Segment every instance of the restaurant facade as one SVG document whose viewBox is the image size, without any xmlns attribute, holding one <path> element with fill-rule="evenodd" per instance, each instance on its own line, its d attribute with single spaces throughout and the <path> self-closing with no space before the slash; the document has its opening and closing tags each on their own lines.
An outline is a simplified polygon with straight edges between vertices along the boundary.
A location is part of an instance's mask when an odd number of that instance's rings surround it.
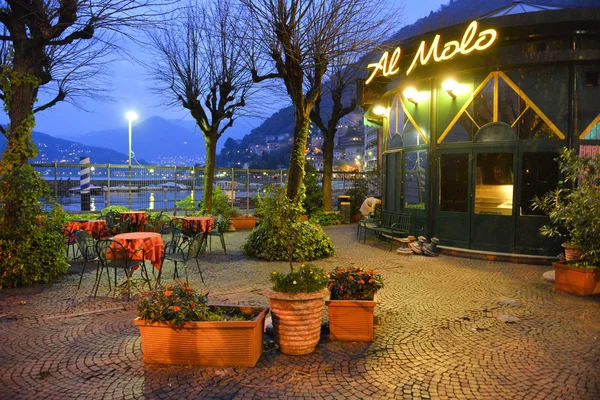
<svg viewBox="0 0 600 400">
<path fill-rule="evenodd" d="M 412 215 L 412 233 L 438 237 L 444 246 L 494 252 L 553 256 L 559 253 L 561 244 L 540 236 L 539 229 L 549 219 L 531 206 L 533 198 L 557 187 L 560 175 L 556 158 L 562 147 L 573 148 L 582 154 L 592 154 L 600 150 L 600 8 L 558 9 L 554 8 L 516 9 L 514 5 L 471 21 L 427 33 L 386 47 L 369 64 L 368 77 L 361 86 L 359 94 L 367 111 L 365 117 L 368 124 L 380 127 L 382 148 L 383 210 L 406 213 Z"/>
</svg>

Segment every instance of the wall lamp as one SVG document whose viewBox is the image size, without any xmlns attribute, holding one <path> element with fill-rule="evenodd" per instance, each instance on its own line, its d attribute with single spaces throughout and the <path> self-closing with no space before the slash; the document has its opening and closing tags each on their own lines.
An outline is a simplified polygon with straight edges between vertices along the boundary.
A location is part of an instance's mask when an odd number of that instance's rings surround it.
<svg viewBox="0 0 600 400">
<path fill-rule="evenodd" d="M 372 110 L 373 114 L 377 115 L 378 116 L 384 116 L 387 114 L 388 110 L 387 108 L 381 105 L 375 105 Z"/>
<path fill-rule="evenodd" d="M 418 95 L 418 91 L 416 89 L 412 88 L 408 88 L 403 91 L 403 96 L 409 101 L 416 105 L 418 105 L 417 99 Z"/>
<path fill-rule="evenodd" d="M 456 100 L 456 96 L 455 91 L 458 89 L 459 85 L 455 80 L 449 79 L 442 83 L 442 89 L 448 93 L 453 99 L 454 100 Z"/>
</svg>

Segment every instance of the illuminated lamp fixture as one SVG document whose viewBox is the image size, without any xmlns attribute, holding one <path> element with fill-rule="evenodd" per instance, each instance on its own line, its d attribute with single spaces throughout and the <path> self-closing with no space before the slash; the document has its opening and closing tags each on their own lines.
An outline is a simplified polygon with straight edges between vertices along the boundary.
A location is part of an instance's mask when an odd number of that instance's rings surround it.
<svg viewBox="0 0 600 400">
<path fill-rule="evenodd" d="M 375 105 L 372 110 L 373 114 L 380 116 L 384 116 L 385 115 L 387 110 L 384 106 L 380 105 Z"/>
<path fill-rule="evenodd" d="M 442 89 L 448 93 L 455 101 L 456 99 L 456 94 L 454 93 L 458 88 L 458 84 L 455 80 L 449 79 L 442 83 Z"/>
<path fill-rule="evenodd" d="M 418 95 L 418 91 L 416 89 L 412 88 L 408 88 L 403 91 L 403 96 L 409 101 L 416 105 L 418 105 L 417 99 Z"/>
</svg>

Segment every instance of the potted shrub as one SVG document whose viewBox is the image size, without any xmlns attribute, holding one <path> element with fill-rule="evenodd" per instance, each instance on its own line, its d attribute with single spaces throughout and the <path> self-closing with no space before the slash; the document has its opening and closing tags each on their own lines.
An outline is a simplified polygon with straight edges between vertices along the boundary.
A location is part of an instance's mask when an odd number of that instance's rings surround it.
<svg viewBox="0 0 600 400">
<path fill-rule="evenodd" d="M 369 185 L 368 181 L 366 177 L 360 174 L 356 174 L 352 180 L 352 188 L 348 189 L 345 194 L 350 196 L 350 217 L 352 222 L 358 222 L 361 217 L 360 208 L 365 199 L 368 197 L 369 191 Z"/>
<path fill-rule="evenodd" d="M 290 265 L 291 271 L 285 275 L 278 272 L 273 272 L 271 279 L 273 286 L 272 290 L 268 290 L 263 293 L 269 299 L 275 337 L 275 341 L 279 346 L 281 352 L 290 355 L 300 355 L 312 353 L 319 342 L 320 337 L 324 299 L 328 292 L 326 288 L 328 279 L 323 269 L 307 263 L 296 270 Z"/>
<path fill-rule="evenodd" d="M 561 237 L 566 239 L 567 243 L 564 247 L 574 247 L 580 249 L 581 255 L 565 263 L 553 263 L 555 270 L 555 286 L 557 290 L 581 295 L 600 294 L 600 154 L 590 157 L 580 157 L 572 150 L 564 149 L 558 159 L 561 172 L 564 176 L 564 180 L 558 189 L 548 192 L 543 197 L 534 199 L 534 207 L 542 210 L 550 217 L 551 225 L 543 226 L 540 230 L 541 234 L 548 237 Z"/>
<path fill-rule="evenodd" d="M 373 270 L 367 271 L 360 267 L 352 266 L 347 268 L 338 267 L 329 274 L 330 278 L 329 287 L 331 294 L 330 300 L 326 302 L 328 308 L 330 333 L 330 339 L 346 341 L 373 341 L 373 314 L 376 303 L 376 293 L 384 287 L 382 276 Z"/>
<path fill-rule="evenodd" d="M 167 285 L 166 287 L 149 292 L 149 296 L 138 304 L 138 317 L 134 322 L 140 329 L 142 344 L 143 360 L 148 363 L 201 365 L 208 366 L 255 366 L 262 353 L 264 322 L 267 308 L 217 305 L 207 305 L 207 295 L 198 294 L 186 283 L 175 286 Z"/>
</svg>

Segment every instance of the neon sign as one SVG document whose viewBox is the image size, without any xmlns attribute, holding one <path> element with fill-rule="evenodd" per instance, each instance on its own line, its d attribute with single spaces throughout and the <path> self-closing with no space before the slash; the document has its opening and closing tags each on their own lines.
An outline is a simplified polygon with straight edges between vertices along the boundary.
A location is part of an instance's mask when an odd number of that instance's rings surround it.
<svg viewBox="0 0 600 400">
<path fill-rule="evenodd" d="M 497 31 L 493 29 L 484 30 L 477 34 L 478 26 L 478 22 L 474 21 L 469 24 L 460 41 L 454 40 L 445 43 L 440 52 L 440 34 L 436 35 L 427 51 L 427 44 L 424 40 L 420 44 L 416 54 L 405 74 L 409 75 L 418 65 L 426 65 L 432 58 L 435 62 L 446 61 L 451 59 L 458 54 L 467 55 L 476 50 L 481 51 L 485 50 L 491 46 L 497 39 Z M 398 74 L 400 70 L 399 64 L 402 51 L 400 47 L 396 47 L 391 56 L 388 51 L 384 52 L 377 63 L 368 64 L 368 67 L 373 69 L 365 84 L 368 84 L 374 80 L 380 72 L 384 76 L 390 76 Z"/>
</svg>

